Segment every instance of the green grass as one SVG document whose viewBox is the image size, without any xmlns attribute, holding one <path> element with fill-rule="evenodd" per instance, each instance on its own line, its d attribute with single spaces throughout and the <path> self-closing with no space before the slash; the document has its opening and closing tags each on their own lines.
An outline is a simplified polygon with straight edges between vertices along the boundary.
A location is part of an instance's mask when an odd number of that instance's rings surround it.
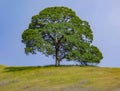
<svg viewBox="0 0 120 91">
<path fill-rule="evenodd" d="M 38 66 L 34 67 L 9 67 L 0 65 L 0 91 L 112 91 L 115 89 L 119 88 L 120 84 L 120 68 L 111 68 L 93 67 L 89 67 L 71 66 L 66 66 L 56 67 L 52 66 L 40 67 Z"/>
</svg>

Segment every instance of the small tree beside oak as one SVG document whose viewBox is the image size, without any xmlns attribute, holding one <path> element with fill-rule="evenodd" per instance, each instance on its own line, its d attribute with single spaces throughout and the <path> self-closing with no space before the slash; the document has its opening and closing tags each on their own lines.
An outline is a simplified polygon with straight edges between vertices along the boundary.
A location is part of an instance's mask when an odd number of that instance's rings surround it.
<svg viewBox="0 0 120 91">
<path fill-rule="evenodd" d="M 98 48 L 92 45 L 91 44 L 93 40 L 93 35 L 90 26 L 87 21 L 84 21 L 79 18 L 73 10 L 66 7 L 48 7 L 43 10 L 38 14 L 32 17 L 31 23 L 29 25 L 28 29 L 25 30 L 22 34 L 22 42 L 26 45 L 25 49 L 25 53 L 28 54 L 30 53 L 35 54 L 38 52 L 40 52 L 46 55 L 47 56 L 53 56 L 56 58 L 55 63 L 56 66 L 59 66 L 61 61 L 61 60 L 65 59 L 68 61 L 77 61 L 81 63 L 81 65 L 87 65 L 91 63 L 100 63 L 100 61 L 103 57 L 101 52 L 100 52 Z"/>
</svg>

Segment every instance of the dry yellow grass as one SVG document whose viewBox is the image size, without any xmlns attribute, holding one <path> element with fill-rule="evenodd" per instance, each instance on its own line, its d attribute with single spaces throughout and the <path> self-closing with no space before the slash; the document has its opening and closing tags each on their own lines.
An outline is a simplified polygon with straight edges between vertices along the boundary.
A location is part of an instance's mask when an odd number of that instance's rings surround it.
<svg viewBox="0 0 120 91">
<path fill-rule="evenodd" d="M 52 66 L 40 67 L 12 67 L 0 66 L 0 91 L 112 91 L 120 87 L 120 68 L 111 68 L 93 67 L 89 67 L 71 66 L 66 66 L 56 67 Z"/>
</svg>

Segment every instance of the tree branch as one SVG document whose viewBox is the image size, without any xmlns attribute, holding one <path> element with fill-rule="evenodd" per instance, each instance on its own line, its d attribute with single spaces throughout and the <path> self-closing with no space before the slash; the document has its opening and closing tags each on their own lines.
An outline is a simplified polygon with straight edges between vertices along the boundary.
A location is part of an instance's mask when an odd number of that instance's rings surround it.
<svg viewBox="0 0 120 91">
<path fill-rule="evenodd" d="M 59 38 L 58 43 L 60 43 L 64 36 L 62 35 L 60 39 Z"/>
</svg>

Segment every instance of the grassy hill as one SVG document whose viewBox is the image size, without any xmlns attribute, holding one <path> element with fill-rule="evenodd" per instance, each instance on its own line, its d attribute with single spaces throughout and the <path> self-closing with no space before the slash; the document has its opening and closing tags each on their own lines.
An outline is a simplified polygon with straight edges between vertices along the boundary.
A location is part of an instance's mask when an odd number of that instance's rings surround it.
<svg viewBox="0 0 120 91">
<path fill-rule="evenodd" d="M 114 91 L 114 89 L 120 88 L 120 68 L 110 68 L 92 67 L 88 67 L 72 66 L 68 66 L 56 67 L 52 66 L 40 67 L 12 67 L 0 66 L 0 91 Z"/>
</svg>

